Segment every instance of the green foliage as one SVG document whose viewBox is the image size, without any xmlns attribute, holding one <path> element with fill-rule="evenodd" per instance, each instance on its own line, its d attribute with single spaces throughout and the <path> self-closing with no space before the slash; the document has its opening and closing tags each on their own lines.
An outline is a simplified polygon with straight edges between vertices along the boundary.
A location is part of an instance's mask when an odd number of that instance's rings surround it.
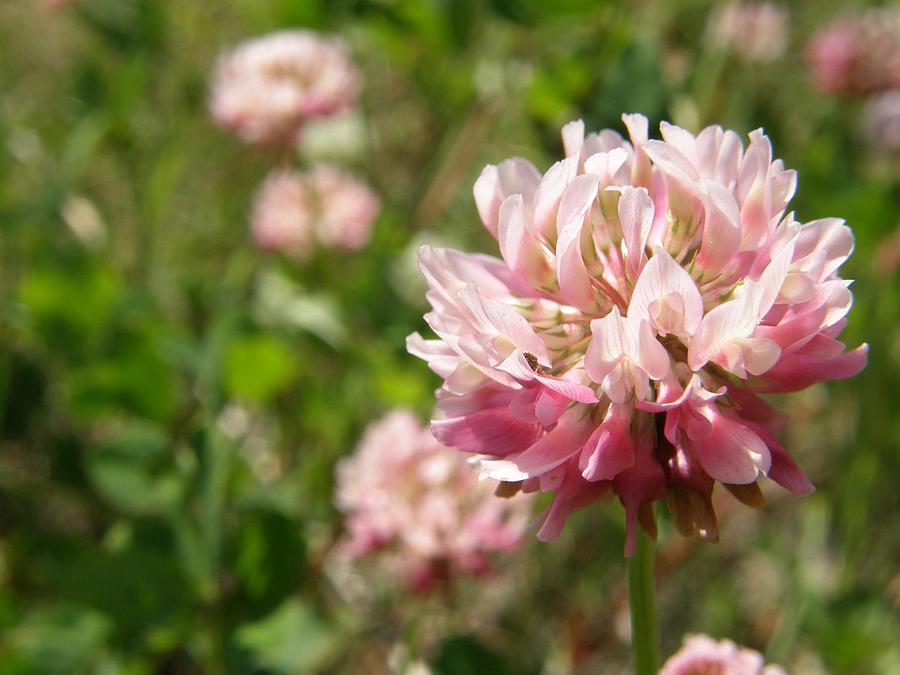
<svg viewBox="0 0 900 675">
<path fill-rule="evenodd" d="M 259 335 L 236 340 L 229 345 L 226 351 L 223 367 L 223 376 L 225 393 L 239 400 L 254 403 L 263 403 L 270 399 L 287 385 L 296 374 L 297 366 L 296 360 L 288 347 L 278 338 L 266 335 Z"/>
<path fill-rule="evenodd" d="M 315 672 L 334 657 L 340 643 L 334 627 L 321 619 L 313 610 L 296 600 L 288 599 L 270 615 L 258 622 L 241 626 L 236 633 L 236 643 L 251 654 L 251 661 L 257 665 L 285 675 L 301 674 Z"/>
<path fill-rule="evenodd" d="M 487 648 L 475 636 L 465 635 L 450 638 L 442 643 L 433 663 L 434 672 L 438 675 L 476 675 L 480 673 L 494 673 L 501 675 L 511 672 L 503 657 Z"/>
</svg>

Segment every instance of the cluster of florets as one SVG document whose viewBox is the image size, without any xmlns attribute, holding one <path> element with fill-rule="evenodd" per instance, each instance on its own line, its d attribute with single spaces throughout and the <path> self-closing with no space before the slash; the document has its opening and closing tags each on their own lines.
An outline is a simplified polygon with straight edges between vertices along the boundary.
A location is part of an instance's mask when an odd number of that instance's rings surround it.
<svg viewBox="0 0 900 675">
<path fill-rule="evenodd" d="M 818 381 L 852 376 L 866 364 L 866 345 L 847 353 L 838 338 L 852 301 L 849 285 L 837 272 L 854 247 L 851 231 L 833 217 L 800 225 L 788 210 L 797 175 L 773 157 L 769 139 L 758 129 L 745 149 L 736 133 L 713 126 L 696 135 L 668 123 L 661 126 L 662 140 L 648 140 L 648 121 L 641 115 L 624 115 L 631 141 L 610 130 L 585 136 L 583 122 L 568 123 L 562 132 L 566 157 L 543 174 L 519 157 L 484 169 L 473 190 L 483 224 L 497 238 L 502 258 L 423 246 L 419 259 L 432 309 L 424 318 L 439 339 L 410 335 L 407 347 L 443 378 L 431 430 L 441 442 L 469 454 L 484 476 L 511 483 L 513 489 L 556 493 L 538 533 L 543 540 L 557 537 L 570 513 L 612 492 L 624 503 L 628 528 L 626 552 L 633 550 L 636 522 L 655 534 L 651 503 L 666 498 L 681 532 L 715 539 L 718 530 L 710 498 L 716 480 L 744 502 L 760 504 L 759 477 L 765 475 L 798 495 L 813 487 L 774 435 L 785 421 L 758 394 L 800 390 Z"/>
<path fill-rule="evenodd" d="M 280 252 L 302 260 L 309 256 L 316 242 L 326 247 L 347 251 L 356 250 L 364 246 L 369 240 L 373 224 L 380 211 L 380 199 L 368 186 L 347 173 L 333 166 L 317 165 L 308 173 L 286 169 L 275 170 L 265 181 L 257 196 L 251 220 L 251 229 L 255 241 L 260 248 Z"/>
<path fill-rule="evenodd" d="M 774 61 L 783 56 L 788 44 L 789 26 L 789 15 L 785 8 L 771 2 L 759 2 L 733 1 L 716 8 L 710 15 L 707 27 L 707 37 L 710 44 L 719 48 L 732 51 L 745 61 L 762 63 Z"/>
<path fill-rule="evenodd" d="M 212 89 L 211 108 L 214 117 L 220 125 L 233 131 L 247 142 L 268 145 L 280 145 L 293 142 L 307 120 L 336 114 L 353 105 L 359 90 L 360 78 L 343 42 L 337 38 L 318 35 L 309 31 L 295 30 L 280 32 L 245 42 L 219 58 Z"/>
<path fill-rule="evenodd" d="M 815 34 L 807 46 L 807 58 L 810 64 L 815 86 L 822 91 L 843 95 L 856 95 L 900 88 L 900 10 L 893 8 L 875 8 L 856 14 L 841 15 Z"/>
<path fill-rule="evenodd" d="M 337 471 L 337 506 L 345 515 L 346 537 L 339 550 L 349 558 L 371 557 L 391 575 L 415 590 L 424 590 L 436 583 L 451 580 L 462 574 L 480 574 L 490 570 L 490 554 L 512 550 L 519 544 L 530 517 L 530 499 L 521 496 L 508 500 L 496 499 L 492 486 L 479 481 L 462 457 L 441 445 L 410 411 L 397 410 L 370 426 L 364 435 L 354 455 L 341 461 Z"/>
<path fill-rule="evenodd" d="M 739 646 L 729 640 L 716 641 L 706 635 L 691 635 L 686 637 L 683 647 L 666 662 L 660 671 L 660 675 L 786 675 L 784 669 L 776 665 L 765 665 L 763 656 L 759 652 Z"/>
</svg>

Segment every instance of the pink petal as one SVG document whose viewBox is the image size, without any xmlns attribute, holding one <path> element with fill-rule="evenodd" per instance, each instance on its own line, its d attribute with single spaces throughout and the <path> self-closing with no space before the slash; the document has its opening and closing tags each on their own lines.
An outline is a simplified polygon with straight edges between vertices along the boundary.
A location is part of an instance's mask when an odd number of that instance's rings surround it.
<svg viewBox="0 0 900 675">
<path fill-rule="evenodd" d="M 730 262 L 738 250 L 741 238 L 740 219 L 739 209 L 732 192 L 716 181 L 701 181 L 705 192 L 704 205 L 704 224 L 701 239 L 701 246 L 696 259 L 696 266 L 705 271 L 704 277 L 714 277 Z"/>
<path fill-rule="evenodd" d="M 634 464 L 635 458 L 635 449 L 630 433 L 631 410 L 622 406 L 612 405 L 602 424 L 593 433 L 582 450 L 579 462 L 579 466 L 585 479 L 593 482 L 611 479 Z"/>
<path fill-rule="evenodd" d="M 727 344 L 734 339 L 748 337 L 752 334 L 758 322 L 758 312 L 761 299 L 761 291 L 758 286 L 748 281 L 745 286 L 745 292 L 739 297 L 716 307 L 705 316 L 690 344 L 688 352 L 688 364 L 692 370 L 697 371 L 707 362 L 716 358 Z"/>
<path fill-rule="evenodd" d="M 634 554 L 638 515 L 642 504 L 664 498 L 666 489 L 666 482 L 664 470 L 653 455 L 651 438 L 638 439 L 634 464 L 617 475 L 613 481 L 614 490 L 621 500 L 626 512 L 627 535 L 625 545 L 625 555 L 630 556 Z"/>
<path fill-rule="evenodd" d="M 618 203 L 618 214 L 623 234 L 625 247 L 627 252 L 627 268 L 630 279 L 636 280 L 640 273 L 642 265 L 646 257 L 645 251 L 655 213 L 653 202 L 645 188 L 628 188 L 623 190 Z"/>
<path fill-rule="evenodd" d="M 447 303 L 456 304 L 456 294 L 468 283 L 475 283 L 483 295 L 494 298 L 506 298 L 512 295 L 531 297 L 535 294 L 532 288 L 511 273 L 504 261 L 487 255 L 464 253 L 450 249 L 423 245 L 418 252 L 418 265 L 430 289 L 440 295 Z"/>
<path fill-rule="evenodd" d="M 466 452 L 490 455 L 497 457 L 504 457 L 512 453 L 520 452 L 534 444 L 541 434 L 541 427 L 537 424 L 525 422 L 517 418 L 504 408 L 491 408 L 460 417 L 431 421 L 431 431 L 435 438 L 444 445 Z"/>
<path fill-rule="evenodd" d="M 781 350 L 776 342 L 761 337 L 745 338 L 739 341 L 742 353 L 741 355 L 743 368 L 752 375 L 761 375 L 773 367 L 781 357 Z M 732 372 L 738 372 L 734 369 L 728 369 Z"/>
<path fill-rule="evenodd" d="M 646 265 L 636 283 L 628 310 L 628 316 L 648 320 L 657 330 L 682 336 L 691 336 L 696 332 L 703 316 L 703 301 L 697 286 L 686 271 L 661 247 L 657 247 L 654 255 Z"/>
<path fill-rule="evenodd" d="M 656 337 L 647 321 L 630 319 L 638 322 L 638 350 L 634 357 L 634 362 L 651 378 L 658 381 L 663 379 L 670 373 L 670 359 L 668 353 Z"/>
<path fill-rule="evenodd" d="M 758 315 L 764 317 L 778 298 L 788 273 L 794 253 L 796 234 L 773 258 L 760 277 L 759 283 L 762 293 Z"/>
<path fill-rule="evenodd" d="M 628 131 L 635 155 L 632 170 L 631 181 L 633 185 L 644 187 L 648 189 L 652 186 L 652 177 L 649 159 L 643 149 L 643 145 L 648 139 L 648 121 L 645 116 L 638 114 L 623 114 L 622 119 Z"/>
<path fill-rule="evenodd" d="M 515 348 L 534 354 L 540 363 L 547 367 L 551 365 L 548 351 L 541 339 L 534 331 L 529 322 L 520 314 L 504 303 L 481 296 L 474 284 L 468 284 L 460 294 L 460 298 L 465 305 L 479 320 L 484 326 L 492 328 L 498 334 L 508 339 Z"/>
<path fill-rule="evenodd" d="M 773 434 L 759 425 L 749 425 L 766 444 L 771 454 L 771 465 L 767 476 L 786 489 L 798 496 L 804 496 L 812 492 L 815 488 L 803 471 L 796 463 L 787 451 Z"/>
<path fill-rule="evenodd" d="M 584 170 L 586 174 L 592 174 L 599 177 L 599 183 L 601 187 L 609 186 L 615 182 L 615 175 L 628 160 L 628 154 L 624 149 L 616 147 L 606 152 L 595 153 L 585 160 L 584 165 Z"/>
<path fill-rule="evenodd" d="M 591 276 L 586 267 L 582 251 L 584 229 L 582 216 L 576 216 L 560 230 L 556 253 L 557 275 L 560 292 L 568 303 L 584 311 L 591 313 L 596 311 L 597 305 Z"/>
<path fill-rule="evenodd" d="M 576 467 L 566 468 L 561 484 L 557 488 L 551 505 L 541 520 L 537 536 L 543 542 L 556 540 L 561 532 L 568 517 L 574 513 L 603 498 L 609 490 L 609 483 L 603 482 L 588 482 L 581 476 Z"/>
<path fill-rule="evenodd" d="M 535 417 L 539 423 L 546 427 L 556 424 L 568 405 L 571 397 L 566 397 L 555 392 L 544 389 L 539 391 L 534 407 L 534 413 Z"/>
<path fill-rule="evenodd" d="M 440 376 L 446 378 L 455 370 L 459 362 L 459 356 L 451 347 L 441 340 L 426 340 L 416 331 L 406 338 L 406 346 L 408 353 L 426 361 L 430 369 Z"/>
<path fill-rule="evenodd" d="M 514 194 L 521 194 L 526 204 L 530 207 L 532 198 L 541 178 L 540 174 L 530 162 L 521 158 L 511 158 L 496 166 L 487 164 L 472 188 L 477 210 L 484 225 L 493 236 L 497 236 L 498 215 L 501 203 L 508 197 Z"/>
<path fill-rule="evenodd" d="M 698 168 L 699 164 L 697 150 L 697 145 L 695 136 L 686 130 L 682 128 L 664 121 L 660 123 L 660 130 L 663 141 L 676 150 L 689 162 L 692 167 Z"/>
<path fill-rule="evenodd" d="M 823 326 L 827 308 L 823 306 L 789 320 L 783 320 L 774 326 L 760 326 L 757 330 L 758 336 L 770 339 L 779 345 L 784 352 L 789 349 L 795 350 L 797 346 L 809 341 Z"/>
<path fill-rule="evenodd" d="M 588 404 L 598 403 L 599 400 L 595 392 L 588 386 L 557 377 L 535 374 L 535 379 L 552 391 L 568 399 L 578 402 Z"/>
<path fill-rule="evenodd" d="M 562 135 L 564 150 L 567 158 L 578 155 L 584 142 L 585 126 L 583 121 L 580 119 L 565 124 L 562 128 Z"/>
<path fill-rule="evenodd" d="M 757 391 L 765 393 L 784 393 L 802 390 L 819 381 L 846 379 L 858 374 L 867 364 L 868 345 L 864 344 L 852 351 L 835 356 L 829 357 L 799 353 L 791 354 L 766 373 L 754 387 Z"/>
<path fill-rule="evenodd" d="M 557 234 L 556 218 L 562 196 L 577 174 L 578 166 L 577 158 L 569 158 L 554 164 L 546 173 L 537 188 L 534 199 L 534 206 L 533 225 L 535 234 L 543 237 L 551 244 L 555 242 Z"/>
<path fill-rule="evenodd" d="M 686 228 L 697 224 L 703 212 L 703 200 L 698 188 L 699 176 L 694 166 L 676 149 L 664 142 L 652 140 L 644 144 L 644 150 L 664 177 L 667 193 L 668 209 L 676 220 Z"/>
<path fill-rule="evenodd" d="M 714 406 L 708 406 L 697 411 L 711 423 L 711 430 L 708 436 L 701 440 L 690 440 L 689 451 L 709 476 L 713 479 L 732 484 L 746 484 L 756 481 L 759 472 L 768 472 L 771 461 L 769 450 L 759 436 L 745 425 L 727 418 L 716 410 Z"/>
<path fill-rule="evenodd" d="M 556 223 L 557 233 L 561 233 L 562 228 L 579 218 L 583 221 L 597 197 L 599 189 L 599 177 L 591 174 L 583 174 L 575 178 L 569 185 L 562 196 L 559 206 Z"/>
<path fill-rule="evenodd" d="M 796 247 L 796 259 L 801 259 L 817 251 L 823 252 L 826 262 L 822 271 L 822 279 L 836 271 L 851 254 L 854 247 L 854 240 L 852 232 L 842 219 L 834 218 L 825 218 L 807 223 L 801 227 Z"/>
<path fill-rule="evenodd" d="M 505 481 L 517 481 L 541 475 L 555 468 L 580 451 L 594 428 L 585 414 L 584 409 L 577 406 L 564 413 L 557 425 L 525 451 L 509 456 L 502 460 L 486 460 L 481 463 L 482 474 L 495 479 Z"/>
<path fill-rule="evenodd" d="M 510 270 L 521 278 L 528 281 L 534 288 L 542 288 L 552 278 L 553 273 L 540 245 L 527 228 L 525 206 L 521 195 L 512 195 L 506 199 L 500 207 L 497 234 L 501 253 Z"/>
<path fill-rule="evenodd" d="M 738 192 L 741 204 L 742 241 L 741 251 L 751 251 L 757 249 L 765 244 L 769 236 L 770 219 L 772 215 L 771 187 L 767 184 L 772 153 L 771 145 L 768 139 L 759 128 L 750 134 L 751 142 L 743 158 L 738 179 Z"/>
<path fill-rule="evenodd" d="M 611 312 L 601 319 L 596 319 L 591 322 L 592 338 L 587 350 L 585 358 L 585 370 L 593 382 L 602 383 L 611 370 L 617 365 L 624 354 L 637 352 L 638 347 L 637 340 L 627 330 L 624 320 L 619 313 L 618 308 L 614 307 Z"/>
<path fill-rule="evenodd" d="M 758 426 L 773 432 L 779 430 L 786 424 L 788 417 L 780 413 L 765 401 L 754 393 L 742 387 L 730 383 L 727 388 L 728 396 L 737 404 L 739 413 L 742 419 L 754 422 Z M 753 426 L 754 431 L 757 426 Z"/>
</svg>

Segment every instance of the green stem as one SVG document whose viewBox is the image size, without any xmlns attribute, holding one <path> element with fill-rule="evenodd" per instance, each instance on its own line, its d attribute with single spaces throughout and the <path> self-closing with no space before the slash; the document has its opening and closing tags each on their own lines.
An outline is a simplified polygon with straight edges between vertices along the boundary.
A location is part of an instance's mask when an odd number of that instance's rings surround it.
<svg viewBox="0 0 900 675">
<path fill-rule="evenodd" d="M 654 570 L 654 542 L 640 529 L 637 534 L 636 552 L 628 562 L 628 588 L 631 622 L 631 630 L 634 675 L 657 675 L 659 666 L 659 634 L 656 608 Z"/>
</svg>

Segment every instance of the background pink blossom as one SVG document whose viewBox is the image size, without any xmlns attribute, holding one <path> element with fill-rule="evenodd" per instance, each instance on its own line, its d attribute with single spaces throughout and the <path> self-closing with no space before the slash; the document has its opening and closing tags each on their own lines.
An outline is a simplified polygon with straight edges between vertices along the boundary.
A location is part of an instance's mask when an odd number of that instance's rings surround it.
<svg viewBox="0 0 900 675">
<path fill-rule="evenodd" d="M 900 87 L 900 11 L 895 8 L 867 9 L 859 14 L 847 14 L 840 16 L 816 32 L 807 44 L 806 55 L 811 67 L 814 86 L 823 91 L 845 95 L 853 95 Z"/>
<path fill-rule="evenodd" d="M 716 8 L 710 15 L 707 26 L 707 38 L 717 47 L 732 50 L 747 62 L 771 62 L 783 56 L 787 46 L 789 34 L 789 15 L 786 8 L 771 2 L 730 2 Z"/>
<path fill-rule="evenodd" d="M 317 234 L 320 242 L 327 247 L 345 250 L 356 250 L 362 248 L 370 239 L 373 224 L 381 209 L 380 199 L 368 186 L 341 169 L 328 165 L 316 165 L 310 172 L 310 183 L 316 195 L 318 207 Z"/>
<path fill-rule="evenodd" d="M 219 57 L 213 82 L 210 106 L 214 117 L 220 125 L 233 131 L 248 143 L 277 144 L 294 141 L 304 120 L 336 114 L 354 104 L 359 88 L 359 76 L 342 41 L 336 38 L 319 35 L 309 31 L 295 30 L 275 33 L 248 41 Z"/>
<path fill-rule="evenodd" d="M 772 665 L 765 666 L 763 656 L 758 652 L 741 647 L 728 640 L 716 641 L 706 635 L 692 635 L 686 637 L 683 647 L 665 662 L 659 675 L 787 675 L 781 667 Z"/>
<path fill-rule="evenodd" d="M 251 230 L 255 243 L 262 249 L 282 252 L 299 259 L 304 259 L 309 256 L 314 242 L 315 213 L 313 197 L 303 174 L 292 170 L 276 170 L 266 179 L 257 195 L 251 218 Z"/>
<path fill-rule="evenodd" d="M 368 428 L 353 456 L 341 461 L 337 469 L 336 505 L 345 515 L 346 537 L 342 545 L 343 553 L 353 559 L 374 554 L 391 573 L 402 578 L 409 586 L 422 590 L 459 574 L 477 574 L 490 570 L 490 554 L 514 549 L 519 543 L 529 518 L 530 500 L 520 497 L 505 499 L 494 496 L 495 482 L 478 480 L 476 474 L 462 457 L 439 444 L 410 411 L 395 410 Z"/>
<path fill-rule="evenodd" d="M 318 165 L 308 173 L 292 170 L 280 169 L 273 172 L 265 181 L 257 196 L 251 219 L 251 229 L 256 245 L 265 250 L 281 252 L 299 260 L 307 259 L 317 242 L 328 248 L 350 251 L 359 249 L 368 242 L 374 222 L 380 210 L 380 200 L 370 188 L 349 174 L 335 167 Z"/>
</svg>

